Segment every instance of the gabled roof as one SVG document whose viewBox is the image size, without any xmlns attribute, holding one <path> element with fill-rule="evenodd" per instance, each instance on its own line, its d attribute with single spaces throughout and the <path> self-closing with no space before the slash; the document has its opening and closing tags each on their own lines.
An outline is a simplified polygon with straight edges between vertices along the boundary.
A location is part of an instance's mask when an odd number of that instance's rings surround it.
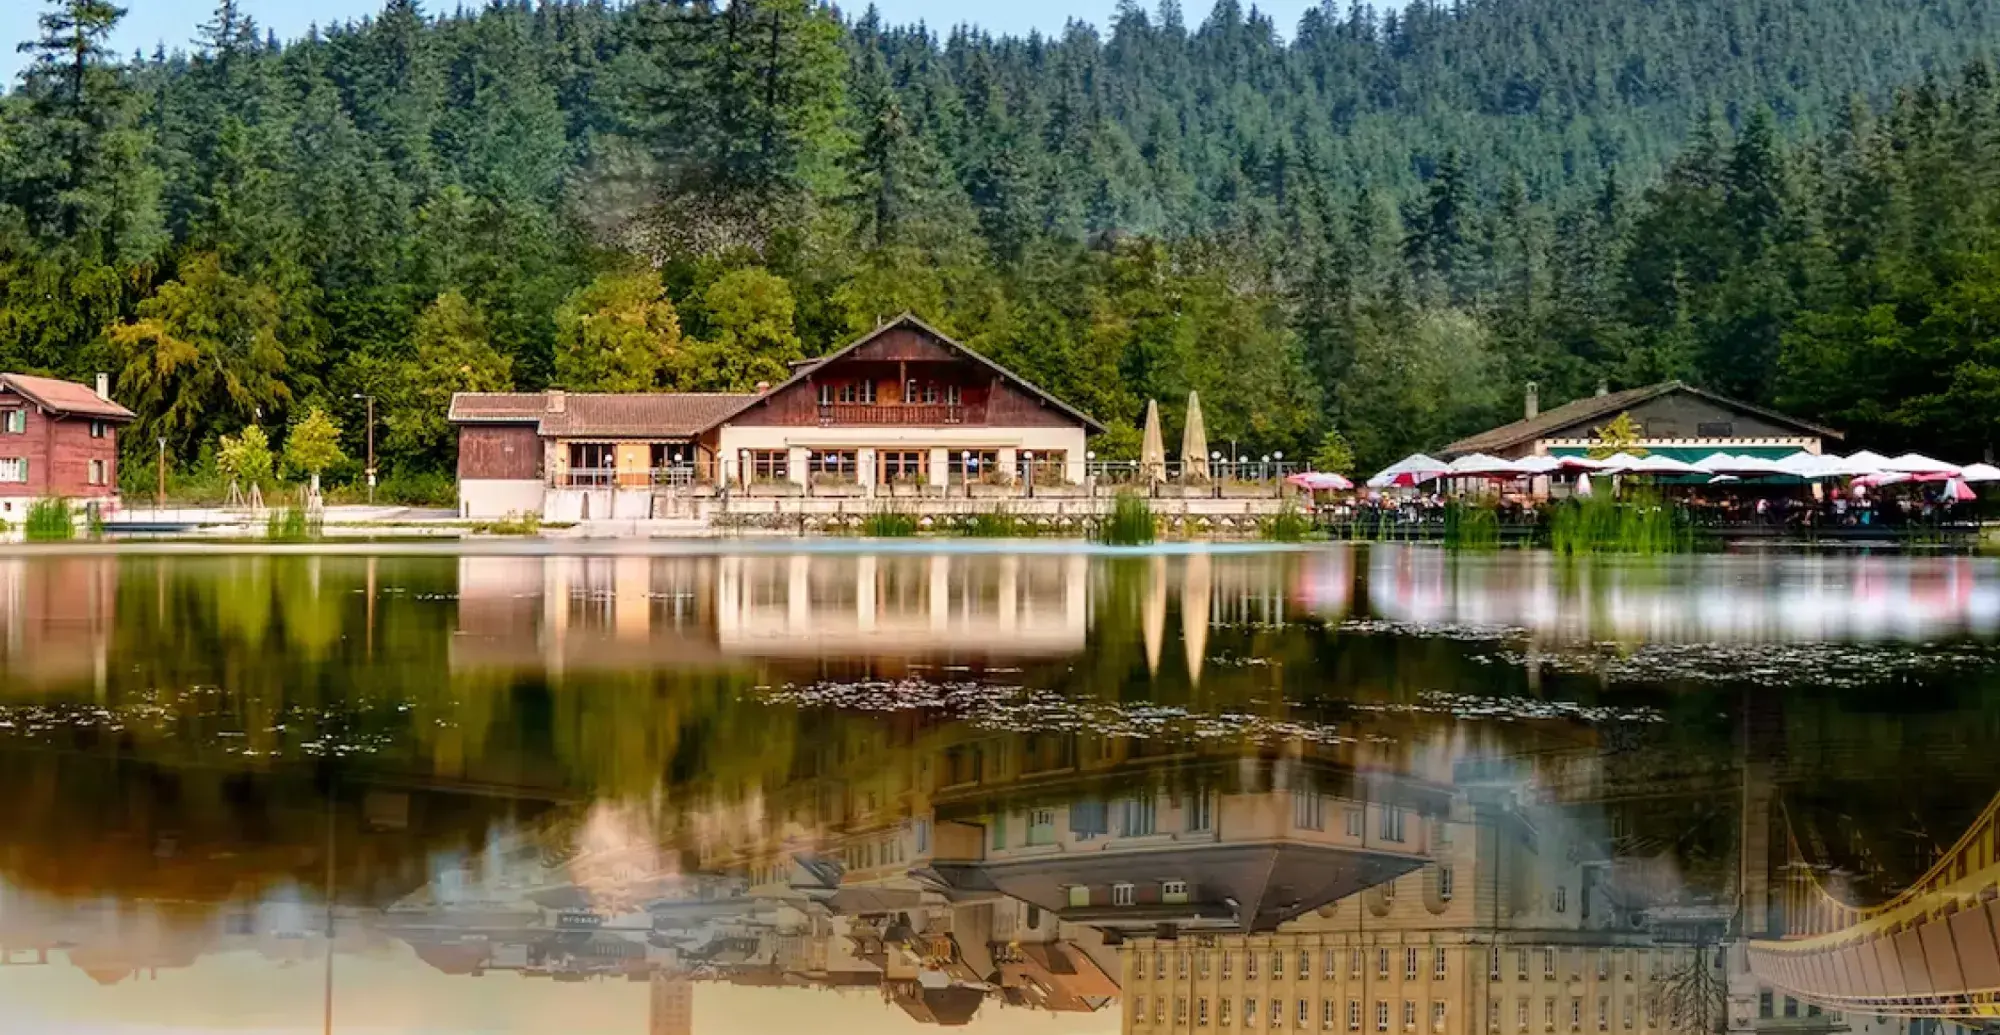
<svg viewBox="0 0 2000 1035">
<path fill-rule="evenodd" d="M 1499 452 L 1546 436 L 1565 427 L 1581 422 L 1613 418 L 1619 413 L 1647 401 L 1677 392 L 1683 392 L 1703 398 L 1722 406 L 1791 427 L 1803 433 L 1838 439 L 1844 437 L 1841 432 L 1757 405 L 1729 398 L 1675 379 L 1651 385 L 1577 399 L 1528 418 L 1457 440 L 1435 454 L 1439 459 L 1450 459 L 1467 454 Z"/>
<path fill-rule="evenodd" d="M 63 415 L 82 416 L 114 421 L 128 422 L 136 419 L 136 415 L 125 407 L 100 396 L 89 386 L 59 379 L 0 372 L 0 388 L 9 389 L 48 411 Z"/>
<path fill-rule="evenodd" d="M 534 424 L 542 436 L 564 438 L 596 436 L 655 438 L 683 438 L 695 436 L 719 423 L 723 416 L 739 411 L 746 400 L 755 400 L 755 395 L 730 393 L 456 393 L 452 399 L 447 419 L 456 424 Z"/>
<path fill-rule="evenodd" d="M 746 402 L 715 423 L 723 423 L 761 401 L 770 398 L 803 382 L 814 372 L 838 360 L 892 330 L 902 327 L 914 328 L 981 365 L 1040 399 L 1044 403 L 1074 418 L 1093 431 L 1101 432 L 1105 430 L 1102 424 L 1014 372 L 943 333 L 910 312 L 906 311 L 828 355 L 794 364 L 793 375 L 766 393 L 749 397 Z"/>
</svg>

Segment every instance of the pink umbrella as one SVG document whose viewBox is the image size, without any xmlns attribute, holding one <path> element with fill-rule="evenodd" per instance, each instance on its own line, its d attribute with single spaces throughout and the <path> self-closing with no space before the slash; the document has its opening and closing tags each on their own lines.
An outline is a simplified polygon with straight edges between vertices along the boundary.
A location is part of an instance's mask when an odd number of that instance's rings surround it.
<svg viewBox="0 0 2000 1035">
<path fill-rule="evenodd" d="M 1953 478 L 1946 482 L 1945 489 L 1946 495 L 1954 501 L 1965 502 L 1976 500 L 1978 495 L 1963 479 Z"/>
<path fill-rule="evenodd" d="M 1326 490 L 1345 491 L 1353 488 L 1353 483 L 1348 479 L 1336 473 L 1330 472 L 1315 472 L 1309 471 L 1291 475 L 1286 478 L 1286 482 L 1297 487 L 1314 491 Z"/>
</svg>

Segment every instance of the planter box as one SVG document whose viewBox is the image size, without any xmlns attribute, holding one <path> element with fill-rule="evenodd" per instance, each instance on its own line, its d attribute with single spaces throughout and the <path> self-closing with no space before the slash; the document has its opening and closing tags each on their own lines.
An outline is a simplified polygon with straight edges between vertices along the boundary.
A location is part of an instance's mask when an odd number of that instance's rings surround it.
<svg viewBox="0 0 2000 1035">
<path fill-rule="evenodd" d="M 1021 488 L 1017 485 L 975 484 L 970 485 L 971 499 L 1012 499 L 1022 496 Z"/>
<path fill-rule="evenodd" d="M 790 498 L 804 496 L 804 488 L 796 483 L 788 482 L 762 482 L 752 484 L 744 491 L 744 495 L 755 498 Z"/>
<path fill-rule="evenodd" d="M 867 495 L 866 489 L 861 485 L 854 483 L 819 485 L 811 485 L 808 495 L 817 498 L 861 498 Z"/>
</svg>

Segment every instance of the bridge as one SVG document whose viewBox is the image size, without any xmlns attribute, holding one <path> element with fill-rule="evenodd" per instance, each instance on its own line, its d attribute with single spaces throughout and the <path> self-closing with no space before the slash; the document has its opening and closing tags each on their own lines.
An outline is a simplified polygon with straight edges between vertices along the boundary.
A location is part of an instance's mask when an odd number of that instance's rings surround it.
<svg viewBox="0 0 2000 1035">
<path fill-rule="evenodd" d="M 1780 939 L 1751 941 L 1748 950 L 1749 969 L 1763 982 L 1830 1010 L 1980 1023 L 2000 1016 L 2000 838 L 2000 797 L 1994 799 L 1960 838 L 1926 873 L 1890 900 L 1874 905 L 1854 905 L 1826 883 L 1831 869 L 1808 861 L 1788 823 L 1791 859 L 1778 882 L 1784 933 Z"/>
</svg>

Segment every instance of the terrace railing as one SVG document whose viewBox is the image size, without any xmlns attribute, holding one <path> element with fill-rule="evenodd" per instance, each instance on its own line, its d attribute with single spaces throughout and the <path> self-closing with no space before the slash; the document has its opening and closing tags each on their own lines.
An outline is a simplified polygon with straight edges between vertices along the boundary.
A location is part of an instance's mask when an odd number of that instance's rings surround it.
<svg viewBox="0 0 2000 1035">
<path fill-rule="evenodd" d="M 888 404 L 835 403 L 819 405 L 818 410 L 819 425 L 929 426 L 984 425 L 988 414 L 984 406 L 968 406 L 961 404 Z"/>
</svg>

